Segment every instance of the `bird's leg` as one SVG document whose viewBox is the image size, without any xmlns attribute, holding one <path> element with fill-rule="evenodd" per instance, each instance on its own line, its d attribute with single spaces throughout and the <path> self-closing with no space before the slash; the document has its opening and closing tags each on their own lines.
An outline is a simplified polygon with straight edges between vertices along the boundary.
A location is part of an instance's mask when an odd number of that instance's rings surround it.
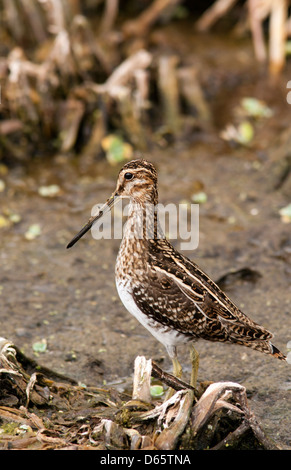
<svg viewBox="0 0 291 470">
<path fill-rule="evenodd" d="M 197 379 L 199 366 L 199 354 L 193 345 L 191 345 L 190 354 L 190 355 L 192 366 L 191 376 L 190 385 L 196 388 L 197 383 Z"/>
<path fill-rule="evenodd" d="M 182 368 L 180 363 L 177 358 L 178 357 L 176 357 L 172 359 L 173 367 L 173 375 L 177 378 L 181 378 L 182 376 Z"/>
<path fill-rule="evenodd" d="M 168 353 L 172 361 L 173 367 L 173 375 L 177 378 L 181 378 L 182 376 L 182 368 L 180 363 L 178 360 L 177 356 L 176 347 L 170 347 L 172 348 L 167 348 Z M 173 395 L 175 391 L 173 388 L 169 388 L 169 390 L 167 392 L 165 399 L 165 401 L 169 399 Z"/>
</svg>

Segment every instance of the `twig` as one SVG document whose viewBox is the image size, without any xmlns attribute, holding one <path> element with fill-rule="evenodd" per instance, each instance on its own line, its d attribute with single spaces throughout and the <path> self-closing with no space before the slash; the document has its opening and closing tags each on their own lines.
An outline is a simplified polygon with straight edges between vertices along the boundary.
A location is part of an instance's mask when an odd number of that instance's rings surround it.
<svg viewBox="0 0 291 470">
<path fill-rule="evenodd" d="M 106 0 L 105 3 L 105 9 L 101 24 L 101 33 L 104 34 L 108 33 L 113 27 L 115 21 L 118 14 L 119 4 L 119 0 Z"/>
<path fill-rule="evenodd" d="M 29 23 L 29 26 L 33 33 L 37 42 L 41 42 L 47 39 L 47 34 L 41 14 L 41 10 L 38 7 L 37 3 L 31 0 L 22 0 L 21 4 Z"/>
<path fill-rule="evenodd" d="M 123 27 L 123 31 L 126 36 L 144 36 L 148 32 L 150 28 L 158 19 L 167 8 L 172 7 L 180 3 L 182 0 L 156 0 L 151 3 L 149 7 L 143 11 L 137 19 L 128 21 L 124 23 Z"/>
<path fill-rule="evenodd" d="M 221 18 L 238 0 L 217 0 L 213 5 L 207 9 L 197 22 L 196 24 L 197 30 L 201 32 L 205 32 L 209 30 L 213 24 Z"/>
<path fill-rule="evenodd" d="M 142 49 L 137 52 L 129 57 L 125 60 L 117 67 L 115 69 L 104 84 L 100 85 L 92 85 L 92 90 L 98 93 L 107 92 L 110 94 L 114 94 L 115 87 L 125 86 L 134 75 L 138 69 L 145 69 L 149 67 L 152 61 L 152 55 L 147 50 Z"/>
<path fill-rule="evenodd" d="M 268 4 L 260 3 L 256 0 L 248 0 L 248 12 L 250 27 L 252 33 L 254 50 L 256 58 L 260 62 L 265 62 L 267 58 L 267 54 L 263 31 L 262 23 L 264 19 L 265 19 L 269 12 L 269 8 Z"/>
<path fill-rule="evenodd" d="M 198 397 L 198 393 L 196 389 L 189 384 L 164 371 L 153 361 L 152 362 L 152 376 L 160 380 L 167 385 L 177 391 L 181 390 L 185 390 L 189 389 L 194 391 L 194 395 Z"/>
<path fill-rule="evenodd" d="M 248 421 L 244 420 L 241 425 L 232 432 L 228 434 L 225 438 L 216 445 L 209 450 L 219 450 L 231 446 L 237 442 L 250 428 Z"/>
</svg>

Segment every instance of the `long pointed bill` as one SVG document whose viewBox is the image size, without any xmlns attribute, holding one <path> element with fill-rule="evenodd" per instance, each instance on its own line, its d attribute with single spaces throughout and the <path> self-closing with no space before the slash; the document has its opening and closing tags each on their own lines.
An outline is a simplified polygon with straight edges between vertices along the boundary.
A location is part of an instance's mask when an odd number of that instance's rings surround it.
<svg viewBox="0 0 291 470">
<path fill-rule="evenodd" d="M 112 195 L 105 203 L 101 208 L 96 216 L 92 216 L 89 220 L 87 224 L 82 228 L 78 234 L 74 236 L 74 237 L 67 246 L 67 249 L 72 247 L 86 232 L 90 230 L 94 223 L 110 210 L 115 203 L 119 197 L 119 196 L 115 191 Z"/>
</svg>

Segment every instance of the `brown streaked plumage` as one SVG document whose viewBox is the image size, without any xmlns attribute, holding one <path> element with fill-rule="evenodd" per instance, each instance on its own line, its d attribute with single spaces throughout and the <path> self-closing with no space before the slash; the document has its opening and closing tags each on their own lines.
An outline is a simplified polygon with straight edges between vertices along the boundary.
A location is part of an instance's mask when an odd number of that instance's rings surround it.
<svg viewBox="0 0 291 470">
<path fill-rule="evenodd" d="M 126 164 L 119 172 L 116 189 L 96 217 L 92 217 L 89 221 L 68 245 L 68 249 L 91 228 L 94 223 L 114 204 L 118 197 L 130 197 L 129 214 L 116 263 L 116 285 L 121 299 L 128 311 L 136 317 L 166 348 L 174 364 L 174 374 L 180 378 L 182 370 L 177 358 L 176 347 L 181 343 L 192 342 L 201 338 L 206 340 L 233 343 L 246 346 L 284 360 L 285 356 L 271 343 L 272 334 L 243 313 L 213 281 L 192 261 L 178 252 L 162 234 L 154 208 L 158 202 L 157 175 L 155 167 L 147 160 L 135 160 Z M 192 386 L 196 383 L 198 360 L 198 355 L 195 350 L 193 362 L 194 366 L 191 380 Z"/>
</svg>

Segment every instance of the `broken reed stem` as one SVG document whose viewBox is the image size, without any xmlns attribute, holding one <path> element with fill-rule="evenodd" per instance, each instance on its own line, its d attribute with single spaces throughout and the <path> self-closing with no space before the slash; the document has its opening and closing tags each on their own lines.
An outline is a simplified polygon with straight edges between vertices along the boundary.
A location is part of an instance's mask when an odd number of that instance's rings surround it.
<svg viewBox="0 0 291 470">
<path fill-rule="evenodd" d="M 143 402 L 150 403 L 151 401 L 150 387 L 151 381 L 151 375 L 152 365 L 151 360 L 146 360 L 146 358 L 142 356 L 137 356 L 135 360 L 134 367 L 133 391 L 132 396 L 133 400 L 139 400 Z"/>
</svg>

